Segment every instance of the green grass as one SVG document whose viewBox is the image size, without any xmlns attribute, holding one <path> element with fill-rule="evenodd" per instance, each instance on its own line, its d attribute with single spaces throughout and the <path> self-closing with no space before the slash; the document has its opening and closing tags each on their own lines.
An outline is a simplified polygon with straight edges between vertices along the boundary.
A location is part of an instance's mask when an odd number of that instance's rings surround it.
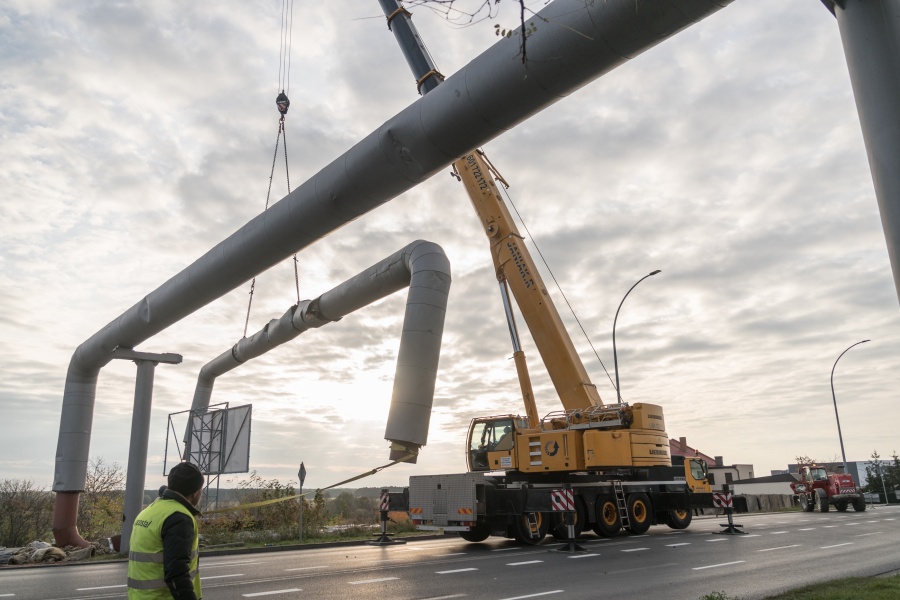
<svg viewBox="0 0 900 600">
<path fill-rule="evenodd" d="M 848 578 L 810 585 L 769 597 L 765 600 L 895 600 L 900 598 L 900 574 L 889 577 L 865 578 Z M 698 600 L 740 600 L 740 598 L 729 596 L 723 592 L 714 592 L 703 596 Z"/>
</svg>

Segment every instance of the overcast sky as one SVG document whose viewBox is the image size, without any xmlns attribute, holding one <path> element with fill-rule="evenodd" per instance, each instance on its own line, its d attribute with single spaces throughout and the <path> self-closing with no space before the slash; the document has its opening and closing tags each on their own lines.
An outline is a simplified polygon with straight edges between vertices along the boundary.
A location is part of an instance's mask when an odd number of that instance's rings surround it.
<svg viewBox="0 0 900 600">
<path fill-rule="evenodd" d="M 760 476 L 784 467 L 800 454 L 827 461 L 841 456 L 829 379 L 834 360 L 852 343 L 871 338 L 841 358 L 833 377 L 848 461 L 897 451 L 900 313 L 837 24 L 818 0 L 737 0 L 734 4 L 629 62 L 490 143 L 485 150 L 512 186 L 509 193 L 611 376 L 613 372 L 612 325 L 618 303 L 634 282 L 656 268 L 663 271 L 634 289 L 619 314 L 616 336 L 623 399 L 663 405 L 669 434 L 729 463 L 752 463 Z M 9 0 L 0 6 L 0 330 L 0 478 L 27 478 L 44 487 L 51 485 L 66 370 L 74 348 L 263 210 L 276 133 L 281 2 L 77 2 Z M 462 186 L 444 172 L 310 247 L 299 255 L 300 297 L 316 297 L 417 238 L 439 243 L 450 258 L 453 274 L 430 436 L 417 465 L 399 465 L 358 485 L 404 485 L 409 475 L 465 471 L 464 437 L 471 417 L 523 412 L 508 335 L 486 242 Z M 323 487 L 389 461 L 384 434 L 406 294 L 402 292 L 313 332 L 218 379 L 212 401 L 254 405 L 250 466 L 266 479 L 295 480 L 301 459 L 308 469 L 306 488 Z M 295 3 L 287 128 L 291 184 L 296 187 L 417 98 L 414 81 L 375 0 L 330 0 L 326 3 Z M 168 414 L 189 409 L 199 369 L 242 338 L 250 282 L 139 346 L 139 351 L 182 353 L 183 364 L 156 368 L 147 487 L 162 483 Z M 90 456 L 126 466 L 136 366 L 116 360 L 100 372 Z M 413 19 L 442 73 L 451 75 L 495 42 L 494 25 L 516 26 L 516 5 L 506 0 L 495 18 L 464 29 L 421 7 Z M 248 331 L 254 333 L 297 301 L 293 269 L 288 260 L 258 277 Z M 615 401 L 615 389 L 569 312 L 562 315 L 604 401 Z M 540 413 L 559 408 L 533 344 L 525 340 Z M 273 202 L 288 193 L 281 159 L 273 183 Z"/>
</svg>

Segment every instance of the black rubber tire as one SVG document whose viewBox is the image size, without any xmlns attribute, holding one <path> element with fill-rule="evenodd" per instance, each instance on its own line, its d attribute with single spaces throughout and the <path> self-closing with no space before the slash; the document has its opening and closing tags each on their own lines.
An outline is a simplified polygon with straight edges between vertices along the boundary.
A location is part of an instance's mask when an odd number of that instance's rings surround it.
<svg viewBox="0 0 900 600">
<path fill-rule="evenodd" d="M 568 538 L 568 527 L 565 523 L 565 513 L 557 512 L 552 512 L 550 519 L 550 525 L 549 532 L 557 541 L 566 541 Z M 584 529 L 586 510 L 583 505 L 580 498 L 575 497 L 575 519 L 573 529 L 575 538 L 580 537 Z"/>
<path fill-rule="evenodd" d="M 865 498 L 859 497 L 861 498 L 855 498 L 852 503 L 853 507 L 856 512 L 865 512 L 866 508 Z"/>
<path fill-rule="evenodd" d="M 548 532 L 550 519 L 543 513 L 538 512 L 534 513 L 537 524 L 538 531 L 536 537 L 532 536 L 526 513 L 515 518 L 513 529 L 513 537 L 520 543 L 526 545 L 537 545 L 542 541 Z"/>
<path fill-rule="evenodd" d="M 827 493 L 824 489 L 819 488 L 815 490 L 815 507 L 819 512 L 824 513 L 829 512 L 829 504 L 828 500 Z"/>
<path fill-rule="evenodd" d="M 472 530 L 468 531 L 459 532 L 460 537 L 466 541 L 475 543 L 484 541 L 490 536 L 491 532 L 490 526 L 484 523 L 480 523 L 473 528 Z"/>
<path fill-rule="evenodd" d="M 598 536 L 605 537 L 612 537 L 618 535 L 622 528 L 621 520 L 619 516 L 616 502 L 614 498 L 604 498 L 597 498 L 596 507 L 596 523 L 592 525 L 592 529 Z"/>
<path fill-rule="evenodd" d="M 842 501 L 835 504 L 835 509 L 839 512 L 843 512 L 847 511 L 849 505 L 848 501 Z"/>
<path fill-rule="evenodd" d="M 629 495 L 626 500 L 630 525 L 627 529 L 633 534 L 639 535 L 648 531 L 652 523 L 653 510 L 648 496 L 643 493 L 635 493 Z"/>
<path fill-rule="evenodd" d="M 666 523 L 670 528 L 678 530 L 685 529 L 689 526 L 692 521 L 692 511 L 689 509 L 684 510 L 674 509 L 670 509 L 667 513 Z"/>
<path fill-rule="evenodd" d="M 814 502 L 810 501 L 809 497 L 805 494 L 800 494 L 799 497 L 801 508 L 803 512 L 813 512 L 815 508 Z"/>
</svg>

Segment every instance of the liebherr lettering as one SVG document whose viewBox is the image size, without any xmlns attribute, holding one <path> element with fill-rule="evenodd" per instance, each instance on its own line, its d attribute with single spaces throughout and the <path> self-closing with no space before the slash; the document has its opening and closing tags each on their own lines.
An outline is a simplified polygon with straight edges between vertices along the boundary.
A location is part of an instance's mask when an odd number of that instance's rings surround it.
<svg viewBox="0 0 900 600">
<path fill-rule="evenodd" d="M 527 266 L 524 261 L 523 257 L 514 240 L 507 240 L 507 247 L 512 258 L 526 287 L 529 288 L 534 285 L 534 281 Z"/>
</svg>

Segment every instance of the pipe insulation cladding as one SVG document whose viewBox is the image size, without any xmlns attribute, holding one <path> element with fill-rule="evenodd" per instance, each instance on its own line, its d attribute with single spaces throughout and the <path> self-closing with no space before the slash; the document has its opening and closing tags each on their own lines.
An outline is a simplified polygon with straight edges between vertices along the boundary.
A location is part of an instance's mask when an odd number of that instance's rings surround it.
<svg viewBox="0 0 900 600">
<path fill-rule="evenodd" d="M 433 401 L 443 328 L 451 280 L 450 264 L 441 246 L 430 242 L 417 240 L 313 300 L 306 300 L 292 307 L 278 319 L 271 320 L 262 330 L 241 340 L 231 348 L 202 367 L 199 374 L 191 409 L 196 412 L 205 412 L 209 405 L 216 378 L 294 338 L 308 330 L 339 320 L 343 317 L 404 288 L 409 286 L 390 409 L 384 438 L 392 443 L 414 452 L 426 444 Z M 408 453 L 392 451 L 391 460 L 399 459 Z M 185 436 L 185 456 L 190 455 L 190 439 Z"/>
<path fill-rule="evenodd" d="M 110 361 L 114 348 L 132 348 L 331 232 L 419 184 L 472 149 L 482 145 L 597 78 L 694 23 L 730 4 L 732 0 L 672 0 L 636 3 L 632 0 L 557 0 L 541 10 L 533 20 L 544 24 L 527 38 L 528 67 L 521 62 L 521 31 L 496 43 L 432 91 L 407 107 L 311 178 L 149 294 L 80 345 L 70 360 L 63 397 L 53 488 L 57 493 L 53 519 L 58 543 L 64 544 L 68 536 L 79 544 L 75 522 L 79 492 L 83 490 L 86 476 L 97 380 L 100 369 Z"/>
</svg>

